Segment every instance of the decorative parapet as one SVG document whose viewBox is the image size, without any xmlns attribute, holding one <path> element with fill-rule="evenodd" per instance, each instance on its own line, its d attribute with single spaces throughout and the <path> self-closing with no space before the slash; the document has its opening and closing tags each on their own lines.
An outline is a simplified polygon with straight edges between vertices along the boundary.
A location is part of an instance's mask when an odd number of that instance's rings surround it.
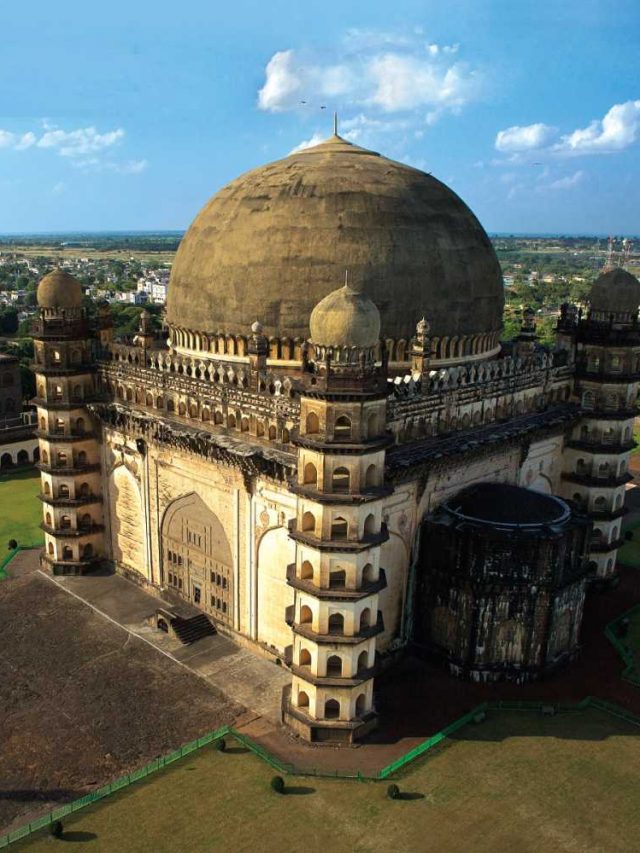
<svg viewBox="0 0 640 853">
<path fill-rule="evenodd" d="M 134 411 L 117 404 L 94 403 L 87 408 L 106 425 L 140 437 L 149 442 L 174 448 L 239 469 L 246 475 L 252 476 L 261 474 L 285 482 L 296 471 L 296 455 L 280 450 L 244 441 L 224 433 L 216 433 L 160 419 L 156 416 Z"/>
</svg>

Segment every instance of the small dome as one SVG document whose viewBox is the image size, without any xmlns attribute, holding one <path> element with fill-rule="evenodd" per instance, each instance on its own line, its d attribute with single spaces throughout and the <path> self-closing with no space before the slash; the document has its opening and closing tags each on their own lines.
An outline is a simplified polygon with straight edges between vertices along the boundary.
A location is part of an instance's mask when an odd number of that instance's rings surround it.
<svg viewBox="0 0 640 853">
<path fill-rule="evenodd" d="M 328 294 L 316 305 L 311 314 L 310 323 L 311 341 L 322 346 L 342 346 L 366 348 L 375 346 L 380 336 L 380 313 L 371 299 L 362 292 L 353 288 L 348 283 L 344 286 Z"/>
<path fill-rule="evenodd" d="M 80 282 L 72 275 L 61 269 L 55 269 L 43 277 L 39 283 L 37 290 L 37 304 L 43 308 L 61 308 L 65 309 L 82 307 L 83 294 Z"/>
<path fill-rule="evenodd" d="M 615 268 L 600 275 L 593 285 L 589 295 L 589 301 L 592 310 L 609 314 L 637 314 L 640 303 L 640 281 L 629 272 L 621 268 Z"/>
</svg>

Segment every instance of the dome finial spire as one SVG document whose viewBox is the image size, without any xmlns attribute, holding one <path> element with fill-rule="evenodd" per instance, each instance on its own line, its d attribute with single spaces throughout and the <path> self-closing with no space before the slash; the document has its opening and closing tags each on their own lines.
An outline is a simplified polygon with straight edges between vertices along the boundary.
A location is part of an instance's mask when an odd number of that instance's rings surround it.
<svg viewBox="0 0 640 853">
<path fill-rule="evenodd" d="M 333 129 L 334 135 L 334 136 L 338 136 L 338 115 L 337 111 L 334 111 L 333 117 L 334 131 Z"/>
</svg>

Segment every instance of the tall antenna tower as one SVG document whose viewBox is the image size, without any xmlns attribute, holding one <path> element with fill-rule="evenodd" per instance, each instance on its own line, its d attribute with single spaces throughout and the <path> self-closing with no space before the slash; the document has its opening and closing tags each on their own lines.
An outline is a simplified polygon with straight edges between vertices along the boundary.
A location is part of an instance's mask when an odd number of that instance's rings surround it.
<svg viewBox="0 0 640 853">
<path fill-rule="evenodd" d="M 632 248 L 632 242 L 627 238 L 622 239 L 622 247 L 620 255 L 620 261 L 619 266 L 624 269 L 630 260 Z"/>
<path fill-rule="evenodd" d="M 603 270 L 605 272 L 612 270 L 615 266 L 614 259 L 615 239 L 613 236 L 609 236 L 608 240 L 608 244 L 607 253 Z"/>
</svg>

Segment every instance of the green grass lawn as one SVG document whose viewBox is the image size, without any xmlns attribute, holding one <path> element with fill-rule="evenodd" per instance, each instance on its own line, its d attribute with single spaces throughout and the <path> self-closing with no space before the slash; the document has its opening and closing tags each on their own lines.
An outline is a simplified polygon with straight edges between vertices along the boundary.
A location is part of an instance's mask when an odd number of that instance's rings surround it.
<svg viewBox="0 0 640 853">
<path fill-rule="evenodd" d="M 42 520 L 42 505 L 36 496 L 40 490 L 40 475 L 37 469 L 27 469 L 0 476 L 0 556 L 4 556 L 9 539 L 16 539 L 19 544 L 35 544 L 45 541 L 39 526 Z"/>
<path fill-rule="evenodd" d="M 419 851 L 479 853 L 491 851 L 573 851 L 630 851 L 640 836 L 640 729 L 606 713 L 591 709 L 547 718 L 535 712 L 490 712 L 485 723 L 467 726 L 435 752 L 407 768 L 397 782 L 409 799 L 389 800 L 386 796 L 387 782 L 286 777 L 289 794 L 279 795 L 270 790 L 271 768 L 231 740 L 225 754 L 208 747 L 64 821 L 66 837 L 82 850 L 145 853 L 219 851 L 262 853 L 350 853 L 354 851 Z M 15 848 L 47 853 L 66 842 L 41 835 L 17 844 Z"/>
<path fill-rule="evenodd" d="M 627 542 L 618 550 L 617 561 L 623 565 L 637 568 L 640 567 L 640 521 L 634 525 L 628 528 L 624 528 L 624 532 L 631 531 L 634 538 Z"/>
</svg>

